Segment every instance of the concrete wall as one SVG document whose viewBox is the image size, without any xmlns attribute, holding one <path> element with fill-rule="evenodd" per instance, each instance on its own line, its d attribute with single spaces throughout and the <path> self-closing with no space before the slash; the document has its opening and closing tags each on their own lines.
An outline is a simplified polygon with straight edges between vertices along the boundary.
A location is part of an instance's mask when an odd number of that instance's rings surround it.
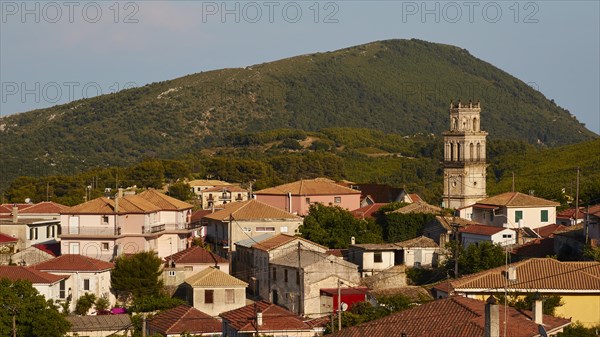
<svg viewBox="0 0 600 337">
<path fill-rule="evenodd" d="M 265 195 L 257 194 L 256 199 L 262 202 L 289 212 L 302 216 L 307 214 L 311 204 L 318 203 L 328 206 L 338 206 L 350 210 L 360 208 L 360 194 L 323 195 L 304 195 L 300 196 L 296 195 L 292 195 L 291 206 L 291 210 L 289 205 L 290 201 L 288 195 Z M 335 198 L 340 198 L 340 202 L 335 202 Z M 310 199 L 308 203 L 306 198 Z"/>
<path fill-rule="evenodd" d="M 191 305 L 197 309 L 212 316 L 215 316 L 223 312 L 236 309 L 246 305 L 245 294 L 245 287 L 233 287 L 229 288 L 223 287 L 203 288 L 199 287 L 192 287 L 188 285 L 187 287 L 188 291 L 188 299 Z M 205 303 L 205 290 L 213 290 L 213 303 L 209 304 Z M 226 290 L 234 290 L 234 303 L 226 303 Z"/>
</svg>

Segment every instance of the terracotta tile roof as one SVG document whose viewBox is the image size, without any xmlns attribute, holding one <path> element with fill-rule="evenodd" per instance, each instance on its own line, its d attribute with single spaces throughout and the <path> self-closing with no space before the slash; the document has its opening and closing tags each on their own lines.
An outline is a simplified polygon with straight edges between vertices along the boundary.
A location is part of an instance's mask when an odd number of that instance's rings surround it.
<svg viewBox="0 0 600 337">
<path fill-rule="evenodd" d="M 484 335 L 485 317 L 485 302 L 460 296 L 456 296 L 434 301 L 375 320 L 352 327 L 345 328 L 331 335 L 337 337 L 389 337 L 392 330 L 399 336 L 402 332 L 411 337 L 479 337 Z M 528 337 L 539 336 L 538 325 L 532 320 L 531 311 L 519 311 L 508 306 L 506 314 L 508 321 L 506 335 L 513 337 Z M 569 324 L 571 320 L 544 315 L 543 319 L 546 330 L 553 331 Z M 499 317 L 505 317 L 505 306 L 499 306 Z M 500 324 L 500 336 L 504 335 L 505 324 Z"/>
<path fill-rule="evenodd" d="M 66 318 L 71 324 L 69 331 L 73 332 L 98 331 L 115 331 L 125 329 L 131 327 L 131 320 L 129 314 L 120 314 L 116 315 L 100 315 L 78 316 L 66 316 Z"/>
<path fill-rule="evenodd" d="M 412 201 L 413 202 L 426 202 L 417 194 L 408 194 L 410 198 Z"/>
<path fill-rule="evenodd" d="M 48 244 L 35 244 L 31 246 L 53 256 L 56 257 L 61 255 L 61 250 L 60 243 L 52 243 Z"/>
<path fill-rule="evenodd" d="M 518 192 L 508 192 L 501 194 L 484 199 L 477 202 L 477 204 L 490 205 L 500 206 L 515 207 L 525 207 L 548 206 L 559 206 L 560 204 L 556 202 L 537 197 L 532 196 Z"/>
<path fill-rule="evenodd" d="M 53 284 L 69 277 L 64 275 L 54 275 L 46 272 L 40 271 L 30 267 L 20 266 L 0 266 L 0 278 L 7 278 L 12 281 L 19 280 L 25 280 L 29 281 L 33 284 Z"/>
<path fill-rule="evenodd" d="M 15 207 L 17 207 L 19 211 L 32 206 L 34 204 L 28 203 L 6 203 L 1 205 L 8 210 L 10 212 L 12 212 L 12 208 Z"/>
<path fill-rule="evenodd" d="M 14 243 L 18 241 L 18 239 L 11 236 L 0 233 L 0 243 Z"/>
<path fill-rule="evenodd" d="M 452 230 L 452 228 L 451 224 L 455 223 L 457 224 L 461 227 L 474 224 L 477 224 L 477 222 L 470 220 L 458 217 L 446 216 L 436 216 L 436 221 L 443 227 L 447 230 Z"/>
<path fill-rule="evenodd" d="M 295 219 L 300 220 L 303 218 L 280 209 L 253 199 L 242 202 L 236 202 L 225 204 L 223 209 L 207 215 L 204 218 L 222 221 L 229 221 L 231 216 L 236 220 L 246 220 L 269 219 Z"/>
<path fill-rule="evenodd" d="M 549 258 L 533 258 L 508 265 L 516 268 L 516 281 L 508 282 L 509 289 L 530 291 L 535 290 L 540 292 L 549 291 L 591 291 L 597 293 L 600 289 L 600 277 L 596 276 L 596 272 L 599 268 L 600 262 L 592 262 L 580 265 L 567 262 L 562 262 Z M 489 291 L 502 291 L 507 284 L 506 267 L 502 266 L 470 275 L 465 276 L 450 282 L 452 288 L 458 291 L 463 291 L 466 289 L 485 289 Z"/>
<path fill-rule="evenodd" d="M 191 222 L 198 222 L 202 220 L 205 216 L 213 212 L 211 211 L 213 210 L 205 210 L 201 209 L 193 212 L 191 216 Z"/>
<path fill-rule="evenodd" d="M 156 190 L 150 189 L 137 195 L 149 201 L 153 204 L 157 206 L 162 210 L 174 210 L 172 211 L 190 209 L 194 206 L 187 203 L 166 195 Z"/>
<path fill-rule="evenodd" d="M 67 206 L 53 202 L 41 202 L 36 204 L 35 204 L 18 211 L 21 214 L 57 214 L 69 208 Z"/>
<path fill-rule="evenodd" d="M 228 182 L 217 180 L 213 180 L 200 179 L 196 180 L 193 180 L 188 182 L 189 185 L 193 187 L 196 186 L 229 186 L 234 185 Z"/>
<path fill-rule="evenodd" d="M 324 253 L 338 257 L 343 258 L 344 254 L 344 251 L 346 251 L 346 249 L 329 249 Z"/>
<path fill-rule="evenodd" d="M 589 214 L 592 215 L 600 217 L 600 204 L 595 204 L 597 205 L 590 206 L 589 209 Z M 585 211 L 588 212 L 588 210 Z"/>
<path fill-rule="evenodd" d="M 185 282 L 194 287 L 246 287 L 248 284 L 216 268 L 212 267 L 209 267 L 187 278 Z"/>
<path fill-rule="evenodd" d="M 429 238 L 424 236 L 421 236 L 416 238 L 396 243 L 394 244 L 396 245 L 403 248 L 439 248 L 439 245 L 433 240 Z"/>
<path fill-rule="evenodd" d="M 398 197 L 405 191 L 401 188 L 392 187 L 385 184 L 354 183 L 350 182 L 337 182 L 341 185 L 361 192 L 361 198 L 371 197 L 369 198 L 377 203 L 388 203 L 392 202 L 397 201 Z"/>
<path fill-rule="evenodd" d="M 305 323 L 301 317 L 283 308 L 271 303 L 263 301 L 259 301 L 252 304 L 230 311 L 222 313 L 219 315 L 233 328 L 239 332 L 255 332 L 255 305 L 258 312 L 262 313 L 263 323 L 257 330 L 267 333 L 279 331 L 312 331 L 311 325 Z"/>
<path fill-rule="evenodd" d="M 548 256 L 554 255 L 554 237 L 547 237 L 545 238 L 539 238 L 518 246 L 513 246 L 511 253 L 519 259 L 534 258 L 544 258 Z"/>
<path fill-rule="evenodd" d="M 201 247 L 197 246 L 193 246 L 174 254 L 167 256 L 162 259 L 165 261 L 172 261 L 178 264 L 206 264 L 217 265 L 220 263 L 227 263 L 227 260 Z"/>
<path fill-rule="evenodd" d="M 311 241 L 298 236 L 294 236 L 286 234 L 278 234 L 256 243 L 251 246 L 254 248 L 265 251 L 269 251 L 275 249 L 293 241 L 298 240 L 304 242 L 310 243 L 314 245 L 319 246 L 325 250 L 329 249 L 327 247 L 317 244 Z"/>
<path fill-rule="evenodd" d="M 358 219 L 373 218 L 375 213 L 383 206 L 388 205 L 385 203 L 377 203 L 369 205 L 354 210 L 352 211 L 351 212 L 354 217 Z"/>
<path fill-rule="evenodd" d="M 600 263 L 596 262 L 590 262 L 575 261 L 571 262 L 562 262 L 570 266 L 575 268 L 580 271 L 583 272 L 593 275 L 599 278 L 600 278 Z"/>
<path fill-rule="evenodd" d="M 258 195 L 286 195 L 289 193 L 302 196 L 307 195 L 333 195 L 356 194 L 361 194 L 361 192 L 338 184 L 331 180 L 323 178 L 318 178 L 310 180 L 302 180 L 265 189 L 255 192 Z"/>
<path fill-rule="evenodd" d="M 543 237 L 549 237 L 553 236 L 554 233 L 563 231 L 567 229 L 568 229 L 568 227 L 563 225 L 557 224 L 552 224 L 540 227 L 539 227 L 533 230 L 540 236 Z"/>
<path fill-rule="evenodd" d="M 475 224 L 471 224 L 473 225 L 468 225 L 459 229 L 459 232 L 463 233 L 481 235 L 485 235 L 490 236 L 498 233 L 507 229 L 507 228 L 489 225 Z"/>
<path fill-rule="evenodd" d="M 356 269 L 357 265 L 334 256 L 326 253 L 322 253 L 317 251 L 311 250 L 304 250 L 304 249 L 300 251 L 300 265 L 302 269 L 313 264 L 325 261 L 335 262 L 339 266 L 346 266 L 347 268 L 351 268 Z M 285 266 L 293 268 L 298 268 L 298 253 L 296 249 L 284 255 L 278 257 L 270 261 L 271 264 Z"/>
<path fill-rule="evenodd" d="M 443 210 L 439 207 L 422 202 L 414 202 L 391 212 L 392 213 L 409 214 L 416 213 L 420 213 L 437 214 Z"/>
<path fill-rule="evenodd" d="M 75 206 L 69 208 L 61 212 L 61 214 L 115 214 L 114 201 L 105 197 L 100 197 Z"/>
<path fill-rule="evenodd" d="M 187 305 L 181 305 L 175 308 L 161 312 L 148 321 L 148 326 L 150 330 L 158 332 L 164 335 L 187 333 L 194 334 L 215 333 L 220 334 L 222 330 L 222 325 L 220 321 L 215 318 L 192 307 Z"/>
<path fill-rule="evenodd" d="M 114 269 L 114 264 L 104 261 L 77 254 L 65 254 L 55 258 L 32 266 L 35 269 L 45 271 L 67 271 L 96 272 Z"/>
<path fill-rule="evenodd" d="M 560 218 L 573 219 L 575 218 L 576 209 L 574 208 L 570 208 L 557 212 L 556 215 L 556 219 Z M 585 207 L 580 207 L 579 210 L 578 219 L 584 219 Z"/>
<path fill-rule="evenodd" d="M 224 192 L 222 191 L 231 192 L 248 192 L 248 190 L 247 190 L 235 185 L 232 185 L 228 186 L 217 186 L 210 188 L 205 189 L 200 192 Z"/>
</svg>

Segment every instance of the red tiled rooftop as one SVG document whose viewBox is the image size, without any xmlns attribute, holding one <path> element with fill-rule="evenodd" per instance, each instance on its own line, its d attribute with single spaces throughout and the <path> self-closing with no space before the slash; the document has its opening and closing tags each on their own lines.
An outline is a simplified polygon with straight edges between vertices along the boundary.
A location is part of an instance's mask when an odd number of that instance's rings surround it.
<svg viewBox="0 0 600 337">
<path fill-rule="evenodd" d="M 319 246 L 325 249 L 329 249 L 327 247 L 319 245 L 315 243 L 303 238 L 298 236 L 294 236 L 286 234 L 279 234 L 259 242 L 252 245 L 252 248 L 254 248 L 265 251 L 269 251 L 275 249 L 295 240 L 299 240 L 304 242 L 308 242 Z"/>
<path fill-rule="evenodd" d="M 383 206 L 388 205 L 385 203 L 376 203 L 369 205 L 356 209 L 352 211 L 351 212 L 354 217 L 358 219 L 373 218 L 375 213 Z"/>
<path fill-rule="evenodd" d="M 38 270 L 51 271 L 69 271 L 92 272 L 109 270 L 114 268 L 113 264 L 108 262 L 95 259 L 77 254 L 66 254 L 40 263 L 31 267 Z"/>
<path fill-rule="evenodd" d="M 21 210 L 19 210 L 19 214 L 57 214 L 64 210 L 68 209 L 68 206 L 49 201 L 45 201 L 47 202 L 42 202 L 32 205 Z"/>
<path fill-rule="evenodd" d="M 13 243 L 18 241 L 18 239 L 16 238 L 11 237 L 11 236 L 0 233 L 0 243 Z"/>
<path fill-rule="evenodd" d="M 534 231 L 544 238 L 553 236 L 554 233 L 558 232 L 563 231 L 569 228 L 569 227 L 563 225 L 557 224 L 552 224 L 544 226 L 534 229 Z"/>
<path fill-rule="evenodd" d="M 533 196 L 525 194 L 518 192 L 508 192 L 497 195 L 478 201 L 475 205 L 489 205 L 498 206 L 515 207 L 519 206 L 524 207 L 549 206 L 559 206 L 560 204 L 556 202 Z"/>
<path fill-rule="evenodd" d="M 307 196 L 312 195 L 336 195 L 357 194 L 361 194 L 361 192 L 338 184 L 329 179 L 323 178 L 315 178 L 317 179 L 305 180 L 301 180 L 286 184 L 264 189 L 256 192 L 257 195 L 286 195 L 290 193 L 293 195 Z"/>
<path fill-rule="evenodd" d="M 193 246 L 191 247 L 171 255 L 163 258 L 164 261 L 172 261 L 176 264 L 207 264 L 216 265 L 220 263 L 227 263 L 227 260 L 201 247 L 197 246 Z"/>
<path fill-rule="evenodd" d="M 220 314 L 224 321 L 228 321 L 229 325 L 239 332 L 256 332 L 255 319 L 255 305 L 258 312 L 262 313 L 263 320 L 263 324 L 257 328 L 260 331 L 267 331 L 305 330 L 312 331 L 312 328 L 299 316 L 283 308 L 271 303 L 263 301 L 259 301 L 252 304 L 233 310 L 226 312 Z"/>
<path fill-rule="evenodd" d="M 220 334 L 222 330 L 222 325 L 220 321 L 213 317 L 196 309 L 187 305 L 181 305 L 175 308 L 161 312 L 148 321 L 148 325 L 150 330 L 158 332 L 165 335 L 178 334 L 185 332 L 192 334 L 201 334 L 216 333 Z"/>
<path fill-rule="evenodd" d="M 7 278 L 12 281 L 21 280 L 26 280 L 34 284 L 53 284 L 61 280 L 68 278 L 68 276 L 64 276 L 54 275 L 46 272 L 40 271 L 30 267 L 20 266 L 0 266 L 0 278 Z"/>
<path fill-rule="evenodd" d="M 476 224 L 472 224 L 461 228 L 458 230 L 462 233 L 474 234 L 479 235 L 493 235 L 502 231 L 506 229 L 507 228 L 502 227 L 487 225 Z"/>
<path fill-rule="evenodd" d="M 53 243 L 49 244 L 35 244 L 32 246 L 38 249 L 51 255 L 56 257 L 61 255 L 61 252 L 60 243 Z"/>
</svg>

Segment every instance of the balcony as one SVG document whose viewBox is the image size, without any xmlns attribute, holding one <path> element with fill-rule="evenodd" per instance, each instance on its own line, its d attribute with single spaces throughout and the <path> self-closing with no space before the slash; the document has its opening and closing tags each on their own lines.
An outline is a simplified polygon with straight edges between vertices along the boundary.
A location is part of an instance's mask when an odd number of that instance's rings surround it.
<svg viewBox="0 0 600 337">
<path fill-rule="evenodd" d="M 70 227 L 66 226 L 60 230 L 59 237 L 69 238 L 67 237 L 115 237 L 121 235 L 121 227 L 107 226 L 86 226 Z"/>
<path fill-rule="evenodd" d="M 142 226 L 142 234 L 153 234 L 165 232 L 166 233 L 187 233 L 203 226 L 199 223 L 164 223 L 162 224 L 156 224 L 148 226 Z"/>
</svg>

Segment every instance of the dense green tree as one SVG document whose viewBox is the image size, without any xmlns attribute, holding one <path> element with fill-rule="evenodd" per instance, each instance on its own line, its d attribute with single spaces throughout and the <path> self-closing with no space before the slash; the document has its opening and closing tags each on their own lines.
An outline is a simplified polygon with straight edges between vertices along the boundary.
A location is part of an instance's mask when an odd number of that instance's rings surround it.
<svg viewBox="0 0 600 337">
<path fill-rule="evenodd" d="M 160 280 L 162 260 L 151 251 L 149 252 L 142 252 L 132 255 L 122 255 L 115 259 L 115 267 L 111 274 L 111 281 L 112 287 L 118 297 L 122 299 L 128 299 L 131 295 L 135 299 L 148 296 L 158 296 L 162 295 L 163 285 L 161 278 Z"/>
<path fill-rule="evenodd" d="M 310 206 L 308 215 L 304 218 L 304 222 L 299 229 L 302 237 L 331 248 L 346 248 L 351 242 L 351 238 L 355 237 L 357 243 L 372 243 L 381 242 L 381 238 L 372 230 L 368 229 L 376 225 L 372 222 L 362 221 L 357 219 L 348 211 L 338 206 L 327 206 L 317 203 Z"/>
<path fill-rule="evenodd" d="M 12 330 L 13 314 L 16 320 L 17 337 L 36 337 L 40 336 L 49 337 L 63 337 L 70 328 L 70 323 L 59 312 L 57 306 L 53 304 L 51 300 L 47 300 L 27 281 L 19 280 L 13 282 L 3 277 L 0 281 L 0 336 L 12 336 Z"/>
<path fill-rule="evenodd" d="M 172 197 L 176 198 L 180 200 L 185 201 L 194 199 L 195 195 L 192 191 L 191 186 L 187 183 L 181 182 L 177 182 L 172 184 L 169 186 L 168 194 Z"/>
<path fill-rule="evenodd" d="M 80 315 L 86 315 L 88 312 L 94 305 L 97 299 L 95 295 L 91 293 L 87 293 L 83 295 L 77 300 L 75 310 L 75 314 Z"/>
<path fill-rule="evenodd" d="M 445 266 L 447 270 L 454 270 L 455 257 L 455 253 L 458 253 L 459 269 L 459 275 L 470 274 L 500 266 L 506 263 L 506 252 L 502 246 L 488 242 L 481 242 L 477 244 L 471 244 L 466 248 L 460 246 L 456 250 L 455 242 L 451 241 L 448 245 L 448 249 L 452 252 L 452 256 L 447 260 Z"/>
<path fill-rule="evenodd" d="M 103 296 L 102 296 L 98 298 L 94 304 L 94 309 L 95 307 L 96 312 L 100 312 L 108 310 L 110 307 L 110 303 L 107 297 Z"/>
<path fill-rule="evenodd" d="M 135 165 L 128 170 L 128 179 L 123 181 L 128 185 L 132 186 L 135 185 L 139 188 L 161 188 L 164 180 L 164 168 L 160 160 L 147 160 Z"/>
<path fill-rule="evenodd" d="M 557 337 L 598 337 L 598 331 L 600 331 L 600 326 L 592 327 L 588 328 L 584 327 L 581 323 L 576 322 L 564 328 L 564 331 L 557 334 Z"/>
<path fill-rule="evenodd" d="M 435 215 L 432 214 L 418 213 L 403 214 L 399 213 L 388 213 L 384 215 L 382 224 L 383 228 L 383 235 L 386 242 L 398 242 L 414 238 L 422 235 L 423 226 L 434 219 Z"/>
</svg>

